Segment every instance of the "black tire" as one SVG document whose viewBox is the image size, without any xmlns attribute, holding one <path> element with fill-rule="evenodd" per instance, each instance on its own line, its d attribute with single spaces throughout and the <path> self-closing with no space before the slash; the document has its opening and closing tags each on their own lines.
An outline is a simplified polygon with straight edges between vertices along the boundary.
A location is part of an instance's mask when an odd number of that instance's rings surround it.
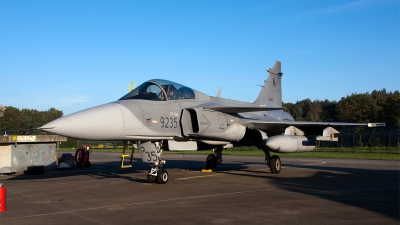
<svg viewBox="0 0 400 225">
<path fill-rule="evenodd" d="M 78 153 L 79 151 L 78 150 L 80 149 L 76 150 L 74 159 L 75 163 L 78 167 L 79 168 L 81 168 L 82 167 L 79 160 L 79 163 L 78 160 L 77 156 L 78 158 Z"/>
<path fill-rule="evenodd" d="M 91 164 L 91 162 L 90 161 L 86 161 L 84 166 L 86 167 L 84 168 L 90 168 Z"/>
<path fill-rule="evenodd" d="M 213 154 L 209 154 L 206 159 L 206 169 L 209 170 L 207 169 L 212 169 L 213 171 L 217 171 L 218 164 L 216 156 Z"/>
<path fill-rule="evenodd" d="M 147 175 L 147 181 L 148 179 L 149 183 L 153 184 L 151 183 L 157 183 L 157 176 L 153 176 L 149 174 L 148 174 Z M 151 170 L 149 170 L 149 173 L 150 173 Z"/>
<path fill-rule="evenodd" d="M 147 179 L 149 182 L 150 183 L 157 183 L 157 176 L 154 176 L 150 175 L 151 169 L 148 171 Z"/>
<path fill-rule="evenodd" d="M 279 174 L 281 170 L 281 161 L 279 157 L 280 156 L 272 156 L 270 159 L 270 169 L 272 174 Z"/>
<path fill-rule="evenodd" d="M 157 175 L 157 179 L 159 184 L 164 184 L 168 182 L 168 180 L 169 176 L 167 171 L 165 170 L 159 170 Z"/>
<path fill-rule="evenodd" d="M 150 183 L 155 183 L 157 181 L 157 177 L 156 176 L 148 175 L 147 174 L 147 179 L 149 182 Z"/>
</svg>

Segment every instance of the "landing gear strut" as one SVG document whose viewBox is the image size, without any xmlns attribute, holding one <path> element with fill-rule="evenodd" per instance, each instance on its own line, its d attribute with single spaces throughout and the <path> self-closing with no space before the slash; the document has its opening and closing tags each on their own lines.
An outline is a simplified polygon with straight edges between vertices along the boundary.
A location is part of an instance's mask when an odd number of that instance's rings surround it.
<svg viewBox="0 0 400 225">
<path fill-rule="evenodd" d="M 212 171 L 217 171 L 218 164 L 221 164 L 223 160 L 222 159 L 222 152 L 223 148 L 222 146 L 218 146 L 215 150 L 215 154 L 209 154 L 206 159 L 206 169 L 212 169 Z"/>
<path fill-rule="evenodd" d="M 140 148 L 143 162 L 148 162 L 151 167 L 147 175 L 147 180 L 151 183 L 155 183 L 164 184 L 168 182 L 169 176 L 167 171 L 161 168 L 166 162 L 167 161 L 161 159 L 162 151 L 162 142 L 145 142 L 140 145 Z"/>
</svg>

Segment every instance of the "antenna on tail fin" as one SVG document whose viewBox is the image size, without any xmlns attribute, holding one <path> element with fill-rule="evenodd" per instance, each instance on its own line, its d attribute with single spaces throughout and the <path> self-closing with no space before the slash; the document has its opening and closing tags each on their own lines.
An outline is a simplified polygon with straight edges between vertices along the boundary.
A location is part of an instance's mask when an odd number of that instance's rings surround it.
<svg viewBox="0 0 400 225">
<path fill-rule="evenodd" d="M 276 61 L 273 68 L 269 68 L 265 69 L 269 72 L 269 77 L 265 80 L 261 90 L 255 102 L 255 103 L 260 104 L 264 104 L 268 102 L 272 102 L 278 104 L 276 105 L 282 106 L 282 100 L 281 79 L 282 75 L 281 68 L 281 62 L 277 61 Z"/>
</svg>

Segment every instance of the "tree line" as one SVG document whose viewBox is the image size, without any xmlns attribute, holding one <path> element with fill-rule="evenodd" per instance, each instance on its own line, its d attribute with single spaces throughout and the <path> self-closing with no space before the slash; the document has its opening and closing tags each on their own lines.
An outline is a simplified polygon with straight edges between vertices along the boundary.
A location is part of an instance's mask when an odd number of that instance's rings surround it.
<svg viewBox="0 0 400 225">
<path fill-rule="evenodd" d="M 342 97 L 340 101 L 318 100 L 311 101 L 309 98 L 295 103 L 283 103 L 284 110 L 292 115 L 295 120 L 313 121 L 318 122 L 324 121 L 329 122 L 354 122 L 358 123 L 375 122 L 385 122 L 387 126 L 400 126 L 400 95 L 399 91 L 392 92 L 388 92 L 384 89 L 380 90 L 375 90 L 371 93 L 355 94 L 346 97 Z"/>
<path fill-rule="evenodd" d="M 318 100 L 311 101 L 307 99 L 293 103 L 283 103 L 284 110 L 292 115 L 295 120 L 314 121 L 318 122 L 323 121 L 330 122 L 334 121 L 341 122 L 355 122 L 359 123 L 372 122 L 385 122 L 387 126 L 400 126 L 400 95 L 399 91 L 392 92 L 388 92 L 384 89 L 380 90 L 375 90 L 371 93 L 355 94 L 346 97 L 342 97 L 340 101 Z M 63 116 L 63 112 L 54 108 L 44 111 L 40 111 L 33 109 L 20 109 L 10 106 L 3 107 L 0 103 L 0 130 L 3 134 L 5 130 L 10 134 L 19 134 L 23 133 L 34 134 L 46 134 L 46 132 L 35 130 L 28 130 L 39 127 L 51 121 Z"/>
<path fill-rule="evenodd" d="M 10 106 L 5 106 L 2 111 L 0 108 L 0 130 L 3 135 L 6 130 L 8 134 L 28 134 L 33 135 L 48 134 L 46 132 L 34 129 L 39 127 L 51 121 L 63 116 L 63 112 L 54 108 L 44 111 L 40 111 L 33 109 L 20 109 Z"/>
</svg>

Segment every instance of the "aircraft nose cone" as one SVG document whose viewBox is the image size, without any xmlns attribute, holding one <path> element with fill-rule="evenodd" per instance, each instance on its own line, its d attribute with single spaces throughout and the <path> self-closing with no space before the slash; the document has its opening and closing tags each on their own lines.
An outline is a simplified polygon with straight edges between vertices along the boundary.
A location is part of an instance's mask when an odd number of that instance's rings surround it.
<svg viewBox="0 0 400 225">
<path fill-rule="evenodd" d="M 124 127 L 124 121 L 123 110 L 127 110 L 120 105 L 115 103 L 109 103 L 107 104 L 98 106 L 65 116 L 48 123 L 39 128 L 39 129 L 64 136 L 82 139 L 101 140 L 117 140 L 120 136 Z"/>
</svg>

